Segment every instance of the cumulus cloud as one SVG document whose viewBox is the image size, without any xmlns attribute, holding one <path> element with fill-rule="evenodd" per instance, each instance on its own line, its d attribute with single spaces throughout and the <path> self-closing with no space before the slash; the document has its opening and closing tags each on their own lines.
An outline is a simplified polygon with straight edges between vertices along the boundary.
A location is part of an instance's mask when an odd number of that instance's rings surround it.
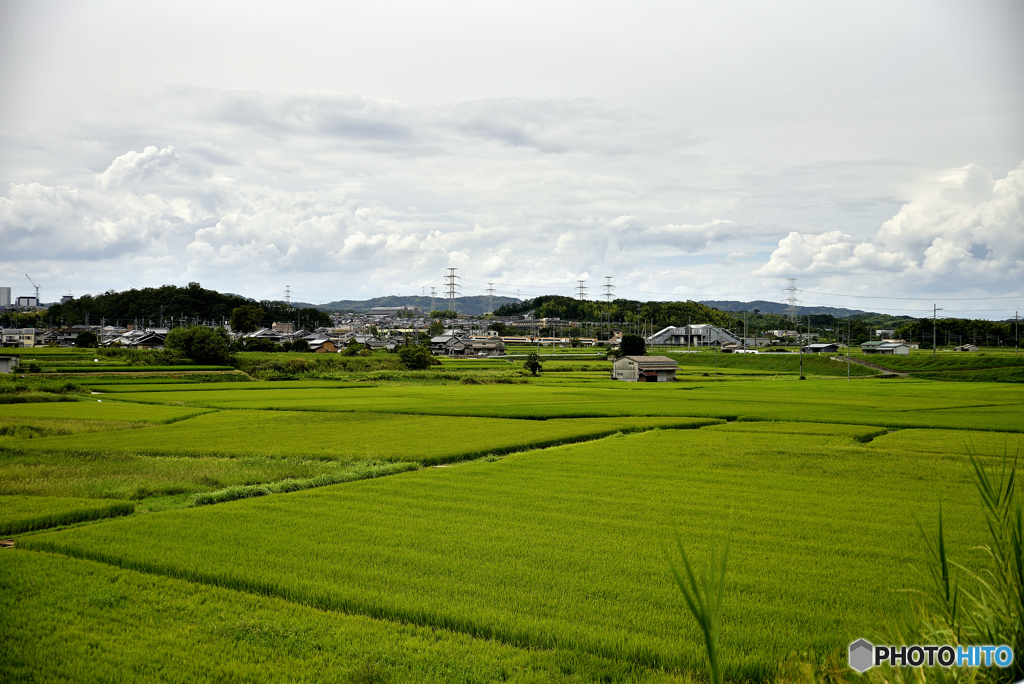
<svg viewBox="0 0 1024 684">
<path fill-rule="evenodd" d="M 1024 275 L 1024 167 L 1024 162 L 998 181 L 986 170 L 972 164 L 955 170 L 944 178 L 938 191 L 903 206 L 895 216 L 885 222 L 871 240 L 858 239 L 838 230 L 814 234 L 792 232 L 780 241 L 767 262 L 754 273 L 769 276 L 817 275 L 822 276 L 885 274 L 916 279 L 924 283 L 942 283 L 968 286 L 972 284 L 1019 281 Z"/>
<path fill-rule="evenodd" d="M 74 172 L 24 173 L 0 199 L 1 268 L 16 274 L 30 267 L 54 282 L 93 289 L 193 280 L 255 296 L 275 296 L 287 281 L 314 301 L 440 286 L 445 267 L 454 266 L 469 280 L 502 282 L 506 294 L 521 286 L 571 294 L 576 280 L 592 274 L 614 275 L 625 296 L 631 287 L 688 296 L 787 275 L 911 274 L 919 280 L 992 270 L 1004 278 L 1020 272 L 1022 168 L 997 181 L 976 166 L 959 169 L 936 194 L 907 204 L 869 240 L 854 237 L 846 226 L 818 233 L 765 214 L 762 185 L 746 183 L 742 192 L 706 178 L 707 162 L 685 151 L 697 138 L 644 114 L 587 100 L 490 99 L 444 105 L 411 105 L 357 95 L 315 92 L 288 96 L 238 91 L 181 90 L 145 105 L 169 113 L 161 128 L 145 134 L 128 121 L 82 125 L 71 140 L 54 142 L 54 152 L 80 150 Z M 775 249 L 767 263 L 751 277 L 749 264 L 769 243 Z M 878 166 L 837 165 L 848 175 L 877 175 Z"/>
</svg>

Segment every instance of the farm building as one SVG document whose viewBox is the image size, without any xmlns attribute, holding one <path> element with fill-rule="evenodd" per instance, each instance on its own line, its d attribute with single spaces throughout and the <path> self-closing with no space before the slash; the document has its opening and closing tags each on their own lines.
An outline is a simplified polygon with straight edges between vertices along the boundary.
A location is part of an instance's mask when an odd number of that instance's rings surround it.
<svg viewBox="0 0 1024 684">
<path fill-rule="evenodd" d="M 907 355 L 911 352 L 909 345 L 902 343 L 897 343 L 878 341 L 870 341 L 861 344 L 862 353 L 867 354 L 884 354 Z"/>
<path fill-rule="evenodd" d="M 612 379 L 633 382 L 662 382 L 675 380 L 677 368 L 677 362 L 665 356 L 625 356 L 613 362 Z"/>
<path fill-rule="evenodd" d="M 834 353 L 839 351 L 839 345 L 835 343 L 813 343 L 802 348 L 803 353 Z"/>
<path fill-rule="evenodd" d="M 2 355 L 0 358 L 0 373 L 11 373 L 18 367 L 19 357 L 12 355 Z"/>
<path fill-rule="evenodd" d="M 646 338 L 647 345 L 699 346 L 718 346 L 729 343 L 738 345 L 742 344 L 741 340 L 726 329 L 706 324 L 680 326 L 673 326 L 667 327 Z"/>
<path fill-rule="evenodd" d="M 968 352 L 978 352 L 980 347 L 970 344 L 965 344 L 954 348 L 956 352 L 957 351 Z"/>
</svg>

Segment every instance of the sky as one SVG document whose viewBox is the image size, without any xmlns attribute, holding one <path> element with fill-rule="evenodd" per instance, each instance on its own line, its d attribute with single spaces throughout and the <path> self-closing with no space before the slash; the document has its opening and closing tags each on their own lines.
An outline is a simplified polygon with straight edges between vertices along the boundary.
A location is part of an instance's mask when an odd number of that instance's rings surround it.
<svg viewBox="0 0 1024 684">
<path fill-rule="evenodd" d="M 610 281 L 616 296 L 646 300 L 782 300 L 793 277 L 802 303 L 924 316 L 937 304 L 949 315 L 1003 319 L 1024 308 L 1024 6 L 1018 0 L 842 2 L 312 2 L 64 2 L 0 0 L 0 284 L 24 296 L 39 282 L 42 299 L 188 282 L 252 297 L 313 302 L 444 292 L 447 269 L 457 268 L 461 295 L 573 295 L 582 279 L 588 299 L 602 298 Z"/>
</svg>

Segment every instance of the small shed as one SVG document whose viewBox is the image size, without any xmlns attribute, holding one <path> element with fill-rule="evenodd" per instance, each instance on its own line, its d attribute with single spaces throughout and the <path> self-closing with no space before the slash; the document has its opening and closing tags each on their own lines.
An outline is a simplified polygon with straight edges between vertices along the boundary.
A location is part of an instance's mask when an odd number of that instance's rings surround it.
<svg viewBox="0 0 1024 684">
<path fill-rule="evenodd" d="M 978 352 L 980 348 L 972 344 L 965 344 L 954 348 L 956 352 L 957 351 L 968 352 Z"/>
<path fill-rule="evenodd" d="M 613 362 L 612 379 L 633 382 L 659 382 L 674 381 L 676 377 L 677 362 L 670 358 L 663 356 L 625 356 Z"/>
<path fill-rule="evenodd" d="M 839 345 L 835 343 L 813 343 L 802 348 L 803 353 L 835 353 L 839 351 Z"/>
<path fill-rule="evenodd" d="M 10 373 L 15 371 L 19 364 L 19 357 L 15 355 L 0 355 L 0 373 Z"/>
</svg>

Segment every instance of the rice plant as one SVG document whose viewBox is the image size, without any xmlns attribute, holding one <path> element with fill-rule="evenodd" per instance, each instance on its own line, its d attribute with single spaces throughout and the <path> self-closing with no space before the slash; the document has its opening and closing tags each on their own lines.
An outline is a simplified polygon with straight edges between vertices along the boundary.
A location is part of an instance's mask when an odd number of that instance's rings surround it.
<svg viewBox="0 0 1024 684">
<path fill-rule="evenodd" d="M 725 580 L 729 543 L 727 538 L 720 559 L 713 545 L 709 554 L 707 566 L 703 572 L 695 573 L 684 548 L 682 541 L 677 531 L 675 536 L 676 544 L 682 563 L 684 573 L 680 573 L 670 556 L 669 564 L 676 583 L 682 593 L 688 609 L 700 628 L 703 635 L 711 684 L 723 684 L 719 657 L 719 633 L 721 620 L 720 616 L 725 587 Z"/>
</svg>

